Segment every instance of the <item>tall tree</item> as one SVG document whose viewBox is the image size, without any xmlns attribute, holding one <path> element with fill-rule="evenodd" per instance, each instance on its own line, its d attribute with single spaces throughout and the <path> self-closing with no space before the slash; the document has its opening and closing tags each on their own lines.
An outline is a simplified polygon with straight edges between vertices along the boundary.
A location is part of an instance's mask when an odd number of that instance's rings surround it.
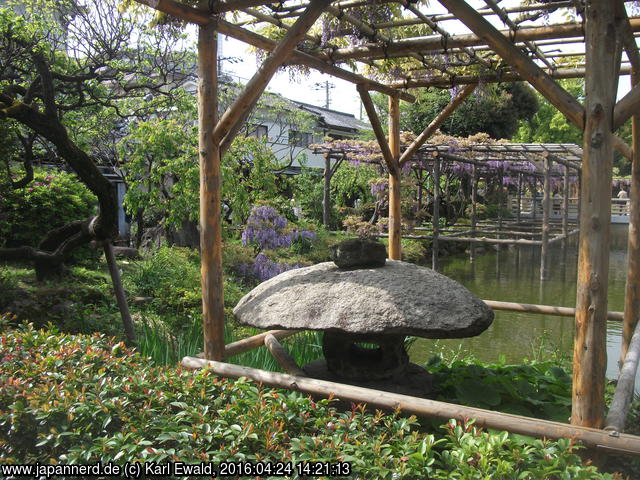
<svg viewBox="0 0 640 480">
<path fill-rule="evenodd" d="M 54 150 L 98 199 L 99 212 L 96 217 L 78 220 L 46 233 L 43 224 L 43 240 L 38 247 L 0 248 L 0 260 L 33 261 L 39 278 L 59 273 L 65 259 L 74 248 L 93 239 L 100 241 L 112 239 L 117 234 L 117 202 L 114 188 L 98 169 L 101 155 L 99 148 L 112 133 L 115 119 L 143 115 L 166 108 L 170 89 L 184 77 L 189 58 L 178 46 L 184 39 L 174 27 L 146 29 L 148 19 L 141 18 L 139 11 L 119 12 L 114 2 L 62 0 L 32 0 L 24 2 L 10 1 L 0 11 L 0 118 L 14 121 L 22 135 L 37 136 L 41 143 Z M 23 181 L 16 182 L 10 179 L 7 187 L 24 188 Z M 140 101 L 150 93 L 154 94 L 151 101 Z M 29 154 L 28 143 L 24 151 L 25 159 Z M 98 128 L 88 130 L 92 123 Z"/>
</svg>

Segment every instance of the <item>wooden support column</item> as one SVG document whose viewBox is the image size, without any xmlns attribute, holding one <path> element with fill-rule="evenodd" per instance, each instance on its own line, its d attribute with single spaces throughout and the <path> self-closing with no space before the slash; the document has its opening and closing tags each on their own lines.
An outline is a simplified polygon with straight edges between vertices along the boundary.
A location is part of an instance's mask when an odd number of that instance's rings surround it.
<svg viewBox="0 0 640 480">
<path fill-rule="evenodd" d="M 521 224 L 521 220 L 522 198 L 522 174 L 518 174 L 517 196 L 517 224 Z"/>
<path fill-rule="evenodd" d="M 198 42 L 198 106 L 199 140 L 200 190 L 200 227 L 201 275 L 203 315 L 204 353 L 206 359 L 221 361 L 224 357 L 224 310 L 222 264 L 221 188 L 220 151 L 218 142 L 214 140 L 213 132 L 217 119 L 217 32 L 215 22 L 199 27 Z"/>
<path fill-rule="evenodd" d="M 571 424 L 602 429 L 604 418 L 604 393 L 606 362 L 606 324 L 609 254 L 610 206 L 613 149 L 612 144 L 612 128 L 613 108 L 616 92 L 614 75 L 617 69 L 615 62 L 617 36 L 613 2 L 586 1 L 585 17 L 586 67 L 585 86 L 586 96 L 585 111 L 586 119 L 584 131 L 581 202 L 582 206 L 579 245 L 578 271 L 573 368 L 572 414 Z"/>
<path fill-rule="evenodd" d="M 472 166 L 471 193 L 471 223 L 472 237 L 475 236 L 475 231 L 477 227 L 477 203 L 478 181 L 478 174 L 477 167 L 474 163 Z M 473 241 L 470 245 L 470 261 L 474 262 L 476 257 L 475 244 Z"/>
<path fill-rule="evenodd" d="M 562 211 L 563 215 L 562 220 L 562 235 L 567 236 L 569 232 L 568 227 L 569 205 L 569 168 L 566 164 L 564 167 L 563 184 L 563 206 Z"/>
<path fill-rule="evenodd" d="M 540 271 L 540 280 L 546 280 L 548 277 L 548 259 L 550 227 L 551 195 L 551 183 L 550 179 L 551 165 L 551 158 L 547 155 L 544 159 L 544 173 L 543 196 L 543 214 L 542 225 L 541 248 Z"/>
<path fill-rule="evenodd" d="M 389 235 L 389 249 L 388 254 L 390 259 L 397 260 L 401 260 L 401 194 L 400 169 L 398 164 L 400 156 L 400 119 L 399 100 L 398 96 L 389 96 L 389 117 L 388 121 L 389 139 L 389 149 L 392 156 L 395 168 L 389 172 L 389 223 L 388 227 Z"/>
<path fill-rule="evenodd" d="M 628 260 L 624 307 L 624 319 L 621 350 L 621 363 L 624 361 L 633 333 L 640 316 L 640 114 L 635 114 L 632 118 L 632 141 L 633 153 L 630 198 L 630 202 L 627 256 Z M 636 86 L 640 85 L 640 71 L 633 74 L 632 81 Z"/>
<path fill-rule="evenodd" d="M 330 219 L 330 193 L 331 171 L 331 161 L 330 157 L 328 153 L 324 154 L 325 160 L 324 178 L 323 193 L 323 224 L 328 230 Z"/>
<path fill-rule="evenodd" d="M 304 37 L 309 29 L 315 22 L 330 2 L 330 0 L 312 0 L 304 12 L 296 21 L 276 47 L 270 54 L 247 84 L 240 95 L 221 117 L 215 128 L 214 137 L 220 144 L 222 155 L 227 150 L 274 74 L 292 54 L 296 46 Z"/>
<path fill-rule="evenodd" d="M 432 241 L 432 269 L 438 271 L 438 250 L 439 246 L 438 241 L 440 226 L 439 228 L 440 216 L 439 210 L 441 197 L 440 178 L 440 158 L 436 157 L 434 160 L 432 177 L 434 184 L 433 210 L 432 215 L 432 226 L 433 230 Z"/>
</svg>

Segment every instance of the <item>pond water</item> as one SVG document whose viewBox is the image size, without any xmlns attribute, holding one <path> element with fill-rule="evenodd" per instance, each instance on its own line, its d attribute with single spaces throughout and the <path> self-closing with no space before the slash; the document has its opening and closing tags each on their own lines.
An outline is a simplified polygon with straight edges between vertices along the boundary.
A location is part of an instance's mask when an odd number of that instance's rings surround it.
<svg viewBox="0 0 640 480">
<path fill-rule="evenodd" d="M 446 258 L 441 260 L 441 273 L 457 280 L 482 299 L 574 307 L 576 298 L 577 254 L 577 236 L 573 236 L 564 248 L 558 243 L 550 245 L 549 280 L 539 281 L 540 248 L 528 246 L 509 246 L 496 250 L 491 246 L 483 253 L 477 255 L 474 263 L 470 263 L 468 255 Z M 411 360 L 419 364 L 425 362 L 430 356 L 443 348 L 470 352 L 483 362 L 497 362 L 502 355 L 508 363 L 516 363 L 532 356 L 536 346 L 542 341 L 547 346 L 557 347 L 564 355 L 572 356 L 574 328 L 574 318 L 514 312 L 495 311 L 495 319 L 490 328 L 478 336 L 466 339 L 440 340 L 418 339 L 410 349 Z M 627 263 L 627 225 L 612 225 L 609 279 L 609 311 L 623 311 Z M 617 363 L 620 353 L 622 322 L 609 321 L 607 329 L 607 378 L 617 377 Z M 635 388 L 640 385 L 640 376 Z"/>
</svg>

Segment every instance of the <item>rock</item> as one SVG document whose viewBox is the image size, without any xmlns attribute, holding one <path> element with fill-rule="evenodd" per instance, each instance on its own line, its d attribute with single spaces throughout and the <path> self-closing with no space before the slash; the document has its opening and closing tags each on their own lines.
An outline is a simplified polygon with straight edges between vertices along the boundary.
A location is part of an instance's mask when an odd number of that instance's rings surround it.
<svg viewBox="0 0 640 480">
<path fill-rule="evenodd" d="M 462 285 L 430 269 L 403 262 L 389 260 L 384 267 L 349 270 L 342 270 L 330 262 L 285 272 L 261 284 L 242 298 L 233 312 L 240 323 L 266 329 L 324 330 L 368 334 L 389 334 L 412 335 L 430 338 L 454 338 L 474 336 L 487 329 L 493 319 L 493 311 Z"/>
<path fill-rule="evenodd" d="M 338 267 L 344 269 L 368 267 L 381 267 L 385 265 L 387 254 L 384 244 L 376 240 L 367 238 L 352 238 L 343 241 L 332 247 L 332 260 Z"/>
</svg>

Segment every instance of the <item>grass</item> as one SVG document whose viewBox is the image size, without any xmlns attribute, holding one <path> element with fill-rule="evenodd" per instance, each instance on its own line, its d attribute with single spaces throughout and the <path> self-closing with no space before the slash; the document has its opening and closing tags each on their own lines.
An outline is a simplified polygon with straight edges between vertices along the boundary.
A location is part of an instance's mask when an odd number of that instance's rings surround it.
<svg viewBox="0 0 640 480">
<path fill-rule="evenodd" d="M 201 318 L 195 315 L 188 327 L 176 334 L 170 333 L 161 322 L 146 319 L 140 322 L 138 349 L 142 355 L 150 357 L 156 365 L 174 365 L 178 363 L 186 356 L 193 356 L 201 352 L 203 343 Z M 304 332 L 282 340 L 283 345 L 300 366 L 322 356 L 321 339 L 321 332 Z M 273 357 L 266 348 L 260 347 L 230 358 L 228 362 L 240 365 L 274 371 L 282 371 Z M 259 333 L 263 331 L 250 328 L 234 328 L 226 324 L 225 329 L 225 344 Z"/>
</svg>

